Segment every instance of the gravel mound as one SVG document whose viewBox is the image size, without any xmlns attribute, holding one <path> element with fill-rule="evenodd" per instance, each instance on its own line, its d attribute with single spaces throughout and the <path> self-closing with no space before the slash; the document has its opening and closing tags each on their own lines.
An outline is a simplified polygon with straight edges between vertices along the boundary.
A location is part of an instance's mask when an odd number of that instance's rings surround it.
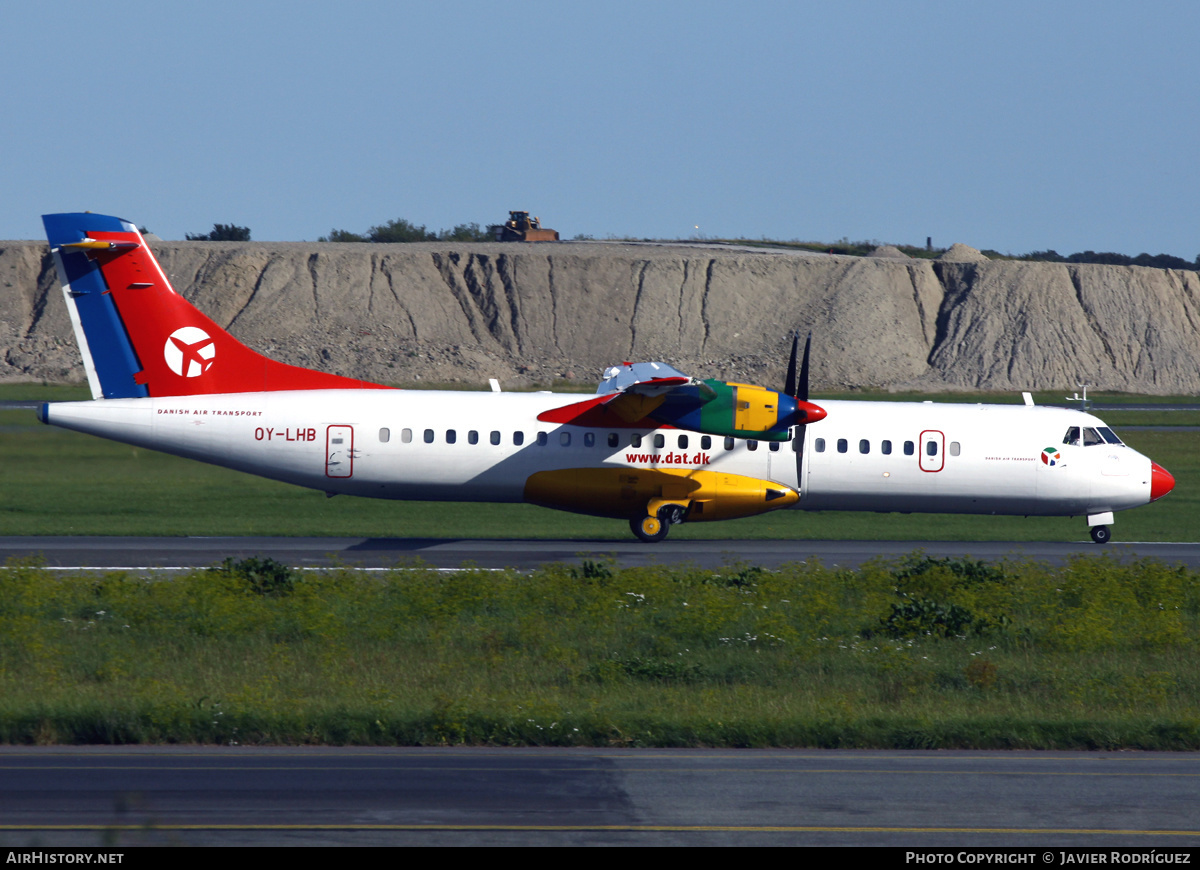
<svg viewBox="0 0 1200 870">
<path fill-rule="evenodd" d="M 812 381 L 813 389 L 976 390 L 1072 389 L 1081 380 L 1112 391 L 1200 395 L 1200 272 L 1131 267 L 995 261 L 964 245 L 955 245 L 938 263 L 919 258 L 781 256 L 777 253 L 598 244 L 526 245 L 435 243 L 404 245 L 285 243 L 155 242 L 151 243 L 175 289 L 245 344 L 280 361 L 389 384 L 456 383 L 486 390 L 487 378 L 499 378 L 506 389 L 568 380 L 594 387 L 604 367 L 623 360 L 661 360 L 697 377 L 779 386 L 784 382 L 792 331 L 813 332 Z M 46 244 L 0 241 L 0 381 L 81 382 L 85 374 Z"/>
<path fill-rule="evenodd" d="M 939 257 L 938 260 L 944 262 L 969 263 L 979 263 L 990 262 L 989 258 L 976 249 L 961 243 L 955 243 L 952 247 Z"/>
</svg>

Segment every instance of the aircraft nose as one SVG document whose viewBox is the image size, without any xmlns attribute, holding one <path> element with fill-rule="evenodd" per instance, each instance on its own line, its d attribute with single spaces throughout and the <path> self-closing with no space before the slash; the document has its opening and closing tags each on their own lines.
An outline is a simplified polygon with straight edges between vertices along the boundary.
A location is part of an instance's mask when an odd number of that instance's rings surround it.
<svg viewBox="0 0 1200 870">
<path fill-rule="evenodd" d="M 1161 466 L 1152 461 L 1152 473 L 1150 499 L 1152 501 L 1158 500 L 1172 491 L 1175 485 L 1175 479 L 1171 473 Z"/>
</svg>

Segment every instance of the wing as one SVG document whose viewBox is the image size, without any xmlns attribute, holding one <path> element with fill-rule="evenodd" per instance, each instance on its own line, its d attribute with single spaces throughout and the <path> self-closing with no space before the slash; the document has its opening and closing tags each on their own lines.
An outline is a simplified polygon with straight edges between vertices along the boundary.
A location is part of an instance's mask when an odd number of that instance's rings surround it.
<svg viewBox="0 0 1200 870">
<path fill-rule="evenodd" d="M 697 395 L 696 404 L 700 404 L 716 395 L 708 385 L 661 362 L 626 363 L 606 369 L 594 398 L 543 412 L 537 419 L 542 422 L 567 423 L 581 426 L 651 428 L 662 425 L 663 421 L 649 417 L 666 401 L 671 393 L 689 388 Z"/>
</svg>

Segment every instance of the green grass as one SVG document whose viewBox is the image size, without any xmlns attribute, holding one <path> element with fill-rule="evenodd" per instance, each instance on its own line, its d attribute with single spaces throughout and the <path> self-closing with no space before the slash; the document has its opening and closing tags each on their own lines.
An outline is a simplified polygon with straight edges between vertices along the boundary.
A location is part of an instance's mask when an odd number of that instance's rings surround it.
<svg viewBox="0 0 1200 870">
<path fill-rule="evenodd" d="M 811 564 L 767 572 L 737 564 L 717 572 L 663 567 L 617 570 L 603 564 L 555 565 L 531 574 L 471 571 L 450 575 L 420 569 L 373 576 L 346 570 L 253 587 L 237 565 L 158 583 L 115 574 L 100 579 L 62 576 L 28 565 L 0 569 L 0 743 L 217 743 L 417 745 L 757 746 L 1200 749 L 1200 575 L 1148 562 L 1125 566 L 1103 556 L 1077 560 L 1063 570 L 1010 562 L 998 570 L 973 563 L 912 558 L 846 571 Z"/>
<path fill-rule="evenodd" d="M 39 424 L 32 410 L 0 411 L 0 448 L 6 458 L 4 487 L 0 490 L 0 535 L 299 535 L 380 537 L 601 539 L 626 540 L 631 536 L 625 522 L 579 516 L 526 505 L 396 502 L 341 496 L 331 499 L 317 492 Z M 672 540 L 712 539 L 1083 540 L 1086 534 L 1084 519 L 782 511 L 737 521 L 683 525 L 672 530 Z M 1160 502 L 1120 514 L 1114 527 L 1116 541 L 1200 541 L 1200 461 L 1194 432 L 1134 431 L 1123 434 L 1129 444 L 1171 470 L 1177 481 L 1176 491 Z"/>
<path fill-rule="evenodd" d="M 91 392 L 86 384 L 46 384 L 23 383 L 19 384 L 0 384 L 0 400 L 13 401 L 62 401 L 85 400 L 91 399 Z"/>
</svg>

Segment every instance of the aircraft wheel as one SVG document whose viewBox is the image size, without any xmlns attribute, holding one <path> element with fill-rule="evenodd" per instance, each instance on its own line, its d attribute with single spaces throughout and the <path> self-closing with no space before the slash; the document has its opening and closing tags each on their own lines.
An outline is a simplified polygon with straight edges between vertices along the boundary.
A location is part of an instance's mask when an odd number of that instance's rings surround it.
<svg viewBox="0 0 1200 870">
<path fill-rule="evenodd" d="M 1090 533 L 1093 541 L 1097 544 L 1103 544 L 1108 543 L 1111 539 L 1112 534 L 1110 528 L 1104 525 L 1099 525 L 1091 528 Z"/>
<path fill-rule="evenodd" d="M 681 505 L 664 505 L 658 512 L 659 518 L 665 523 L 670 525 L 681 524 L 685 518 L 685 510 Z"/>
<path fill-rule="evenodd" d="M 647 515 L 642 517 L 631 519 L 630 524 L 633 533 L 642 541 L 648 543 L 655 543 L 664 539 L 667 535 L 671 524 L 656 516 Z"/>
</svg>

